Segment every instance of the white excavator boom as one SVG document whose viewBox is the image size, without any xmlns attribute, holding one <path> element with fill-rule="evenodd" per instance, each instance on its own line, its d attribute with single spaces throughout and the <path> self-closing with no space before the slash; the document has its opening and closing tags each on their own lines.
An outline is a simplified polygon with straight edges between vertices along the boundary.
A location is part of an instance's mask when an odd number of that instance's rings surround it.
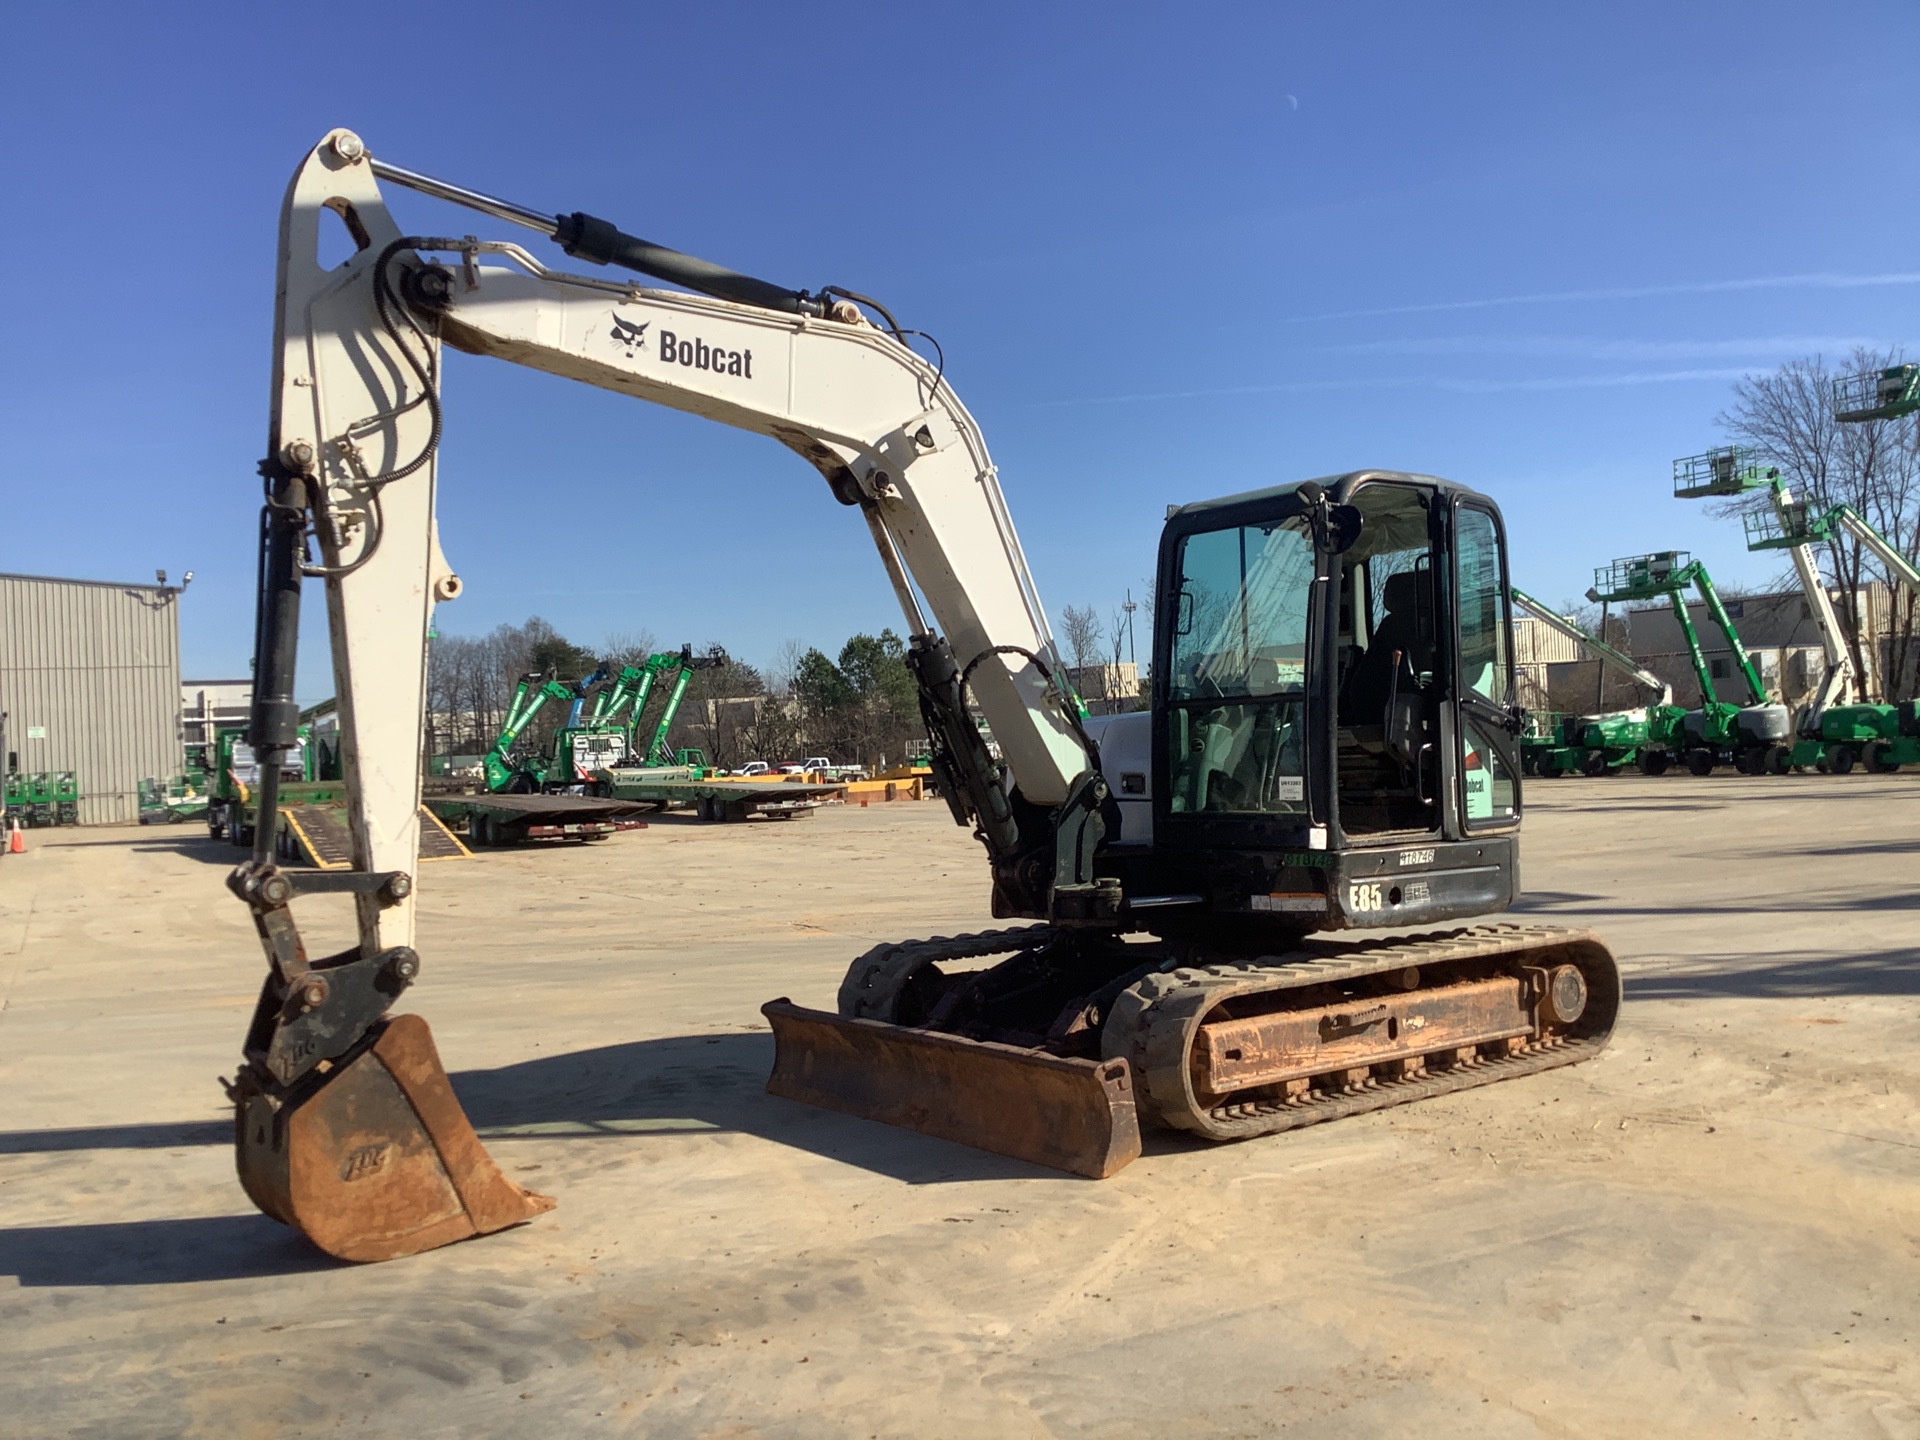
<svg viewBox="0 0 1920 1440">
<path fill-rule="evenodd" d="M 768 435 L 807 458 L 864 512 L 912 633 L 936 631 L 948 639 L 1022 796 L 1040 806 L 1057 806 L 1090 763 L 1066 694 L 1046 677 L 1058 664 L 1051 635 L 980 430 L 934 366 L 842 303 L 833 318 L 783 314 L 702 296 L 548 271 L 516 245 L 455 239 L 435 242 L 447 270 L 424 270 L 384 206 L 373 164 L 351 132 L 336 131 L 315 148 L 295 178 L 283 210 L 273 456 L 290 469 L 312 466 L 322 494 L 320 534 L 358 869 L 413 870 L 426 640 L 433 605 L 460 590 L 435 540 L 438 341 Z M 364 906 L 368 948 L 411 943 L 411 905 Z M 325 210 L 341 216 L 360 248 L 342 267 L 321 268 L 317 248 Z M 407 318 L 435 309 L 439 334 Z"/>
<path fill-rule="evenodd" d="M 334 131 L 309 153 L 288 190 L 281 218 L 275 363 L 252 738 L 269 763 L 295 736 L 294 654 L 302 576 L 324 580 L 353 850 L 352 871 L 315 878 L 273 865 L 274 793 L 264 785 L 255 851 L 228 882 L 250 905 L 270 966 L 235 1083 L 241 1180 L 258 1204 L 344 1258 L 385 1259 L 519 1222 L 548 1206 L 498 1173 L 455 1101 L 423 1021 L 384 1012 L 418 972 L 411 882 L 418 856 L 426 647 L 434 606 L 461 591 L 439 548 L 435 519 L 442 342 L 770 436 L 807 459 L 866 521 L 905 616 L 937 757 L 969 792 L 954 815 L 975 822 L 995 861 L 995 904 L 1007 913 L 1068 915 L 1118 903 L 1118 884 L 1090 877 L 1106 792 L 981 434 L 940 371 L 845 300 L 815 300 L 640 242 L 589 216 L 543 217 L 374 161 L 351 131 Z M 381 196 L 381 176 L 554 234 L 570 252 L 688 280 L 729 299 L 550 271 L 513 243 L 402 234 Z M 289 909 L 293 897 L 325 890 L 353 895 L 360 925 L 355 950 L 310 960 Z M 350 258 L 330 268 L 320 261 L 322 230 L 335 216 L 353 241 Z M 966 708 L 970 688 L 1006 764 L 1001 774 Z"/>
</svg>

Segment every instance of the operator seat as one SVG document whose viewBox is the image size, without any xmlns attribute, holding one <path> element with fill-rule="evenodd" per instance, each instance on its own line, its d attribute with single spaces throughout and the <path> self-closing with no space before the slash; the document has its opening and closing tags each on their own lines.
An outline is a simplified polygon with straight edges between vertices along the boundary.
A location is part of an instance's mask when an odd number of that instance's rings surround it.
<svg viewBox="0 0 1920 1440">
<path fill-rule="evenodd" d="M 1393 687 L 1396 651 L 1404 657 L 1402 662 L 1415 677 L 1434 670 L 1435 647 L 1430 624 L 1423 629 L 1421 595 L 1424 573 L 1415 569 L 1388 576 L 1382 590 L 1384 613 L 1369 645 L 1349 675 L 1342 707 L 1342 724 L 1370 726 L 1382 724 Z"/>
</svg>

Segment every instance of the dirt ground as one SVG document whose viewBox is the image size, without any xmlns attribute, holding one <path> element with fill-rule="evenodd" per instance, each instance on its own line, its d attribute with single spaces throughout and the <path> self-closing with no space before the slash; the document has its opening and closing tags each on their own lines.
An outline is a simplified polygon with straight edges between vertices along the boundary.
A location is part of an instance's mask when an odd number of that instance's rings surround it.
<svg viewBox="0 0 1920 1440">
<path fill-rule="evenodd" d="M 984 869 L 975 843 L 934 803 L 837 809 L 800 823 L 661 824 L 589 849 L 499 852 L 423 871 L 422 981 L 406 1002 L 430 1018 L 463 1102 L 503 1167 L 561 1204 L 525 1228 L 384 1266 L 338 1266 L 250 1207 L 234 1180 L 223 1095 L 263 964 L 243 910 L 220 884 L 234 853 L 185 829 L 54 832 L 0 866 L 0 1434 L 11 1436 L 1168 1436 L 1920 1436 L 1920 778 L 1848 777 L 1562 780 L 1530 789 L 1526 913 L 1598 927 L 1622 959 L 1629 1001 L 1611 1049 L 1591 1064 L 1224 1149 L 1151 1133 L 1145 1158 L 1105 1183 L 1073 1178 L 764 1096 L 772 1045 L 756 1007 L 777 994 L 828 1007 L 847 960 L 874 942 L 986 925 Z"/>
</svg>

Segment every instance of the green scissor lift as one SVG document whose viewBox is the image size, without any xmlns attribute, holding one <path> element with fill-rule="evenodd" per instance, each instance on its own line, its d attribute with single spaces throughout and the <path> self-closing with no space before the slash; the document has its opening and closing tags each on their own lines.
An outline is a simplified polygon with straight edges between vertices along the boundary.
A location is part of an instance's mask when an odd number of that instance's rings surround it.
<svg viewBox="0 0 1920 1440">
<path fill-rule="evenodd" d="M 9 824 L 17 820 L 24 828 L 39 828 L 77 824 L 79 795 L 76 772 L 24 772 L 14 771 L 5 776 L 4 809 Z"/>
<path fill-rule="evenodd" d="M 1885 773 L 1920 761 L 1920 702 L 1888 705 L 1866 703 L 1830 597 L 1811 554 L 1812 546 L 1848 531 L 1877 555 L 1893 580 L 1920 596 L 1920 571 L 1852 508 L 1843 504 L 1820 510 L 1796 498 L 1777 468 L 1760 465 L 1748 447 L 1723 447 L 1675 463 L 1675 494 L 1686 498 L 1735 495 L 1768 489 L 1772 508 L 1744 515 L 1743 526 L 1749 551 L 1787 550 L 1793 559 L 1811 615 L 1822 636 L 1828 671 L 1810 703 L 1802 711 L 1788 755 L 1775 766 L 1845 774 L 1860 763 Z M 1836 399 L 1836 410 L 1844 404 L 1856 407 L 1839 418 L 1888 418 L 1866 408 L 1882 382 L 1899 381 L 1912 366 L 1852 378 L 1851 400 Z M 1886 383 L 1888 393 L 1901 392 L 1902 384 Z"/>
<path fill-rule="evenodd" d="M 1640 742 L 1641 768 L 1648 774 L 1660 774 L 1677 758 L 1696 776 L 1709 775 L 1718 764 L 1731 764 L 1745 774 L 1779 773 L 1792 728 L 1786 707 L 1772 702 L 1703 564 L 1680 550 L 1621 558 L 1597 570 L 1588 600 L 1611 603 L 1665 599 L 1670 605 L 1683 635 L 1701 691 L 1701 707 L 1692 711 L 1669 705 L 1649 707 L 1644 740 Z M 1725 638 L 1747 688 L 1748 704 L 1737 705 L 1717 700 L 1710 667 L 1687 609 L 1685 594 L 1696 589 L 1714 623 Z"/>
</svg>

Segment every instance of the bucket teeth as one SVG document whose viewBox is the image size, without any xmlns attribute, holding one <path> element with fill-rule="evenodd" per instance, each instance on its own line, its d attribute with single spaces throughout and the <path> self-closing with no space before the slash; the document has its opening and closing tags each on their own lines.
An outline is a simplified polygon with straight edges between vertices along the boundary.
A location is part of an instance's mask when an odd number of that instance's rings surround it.
<svg viewBox="0 0 1920 1440">
<path fill-rule="evenodd" d="M 551 1198 L 523 1189 L 506 1178 L 486 1152 L 452 1090 L 424 1019 L 405 1014 L 388 1021 L 374 1044 L 297 1098 L 283 1101 L 257 1090 L 238 1096 L 238 1162 L 242 1185 L 263 1211 L 298 1229 L 322 1250 L 345 1261 L 374 1261 L 396 1258 L 517 1225 L 554 1207 Z"/>
</svg>

